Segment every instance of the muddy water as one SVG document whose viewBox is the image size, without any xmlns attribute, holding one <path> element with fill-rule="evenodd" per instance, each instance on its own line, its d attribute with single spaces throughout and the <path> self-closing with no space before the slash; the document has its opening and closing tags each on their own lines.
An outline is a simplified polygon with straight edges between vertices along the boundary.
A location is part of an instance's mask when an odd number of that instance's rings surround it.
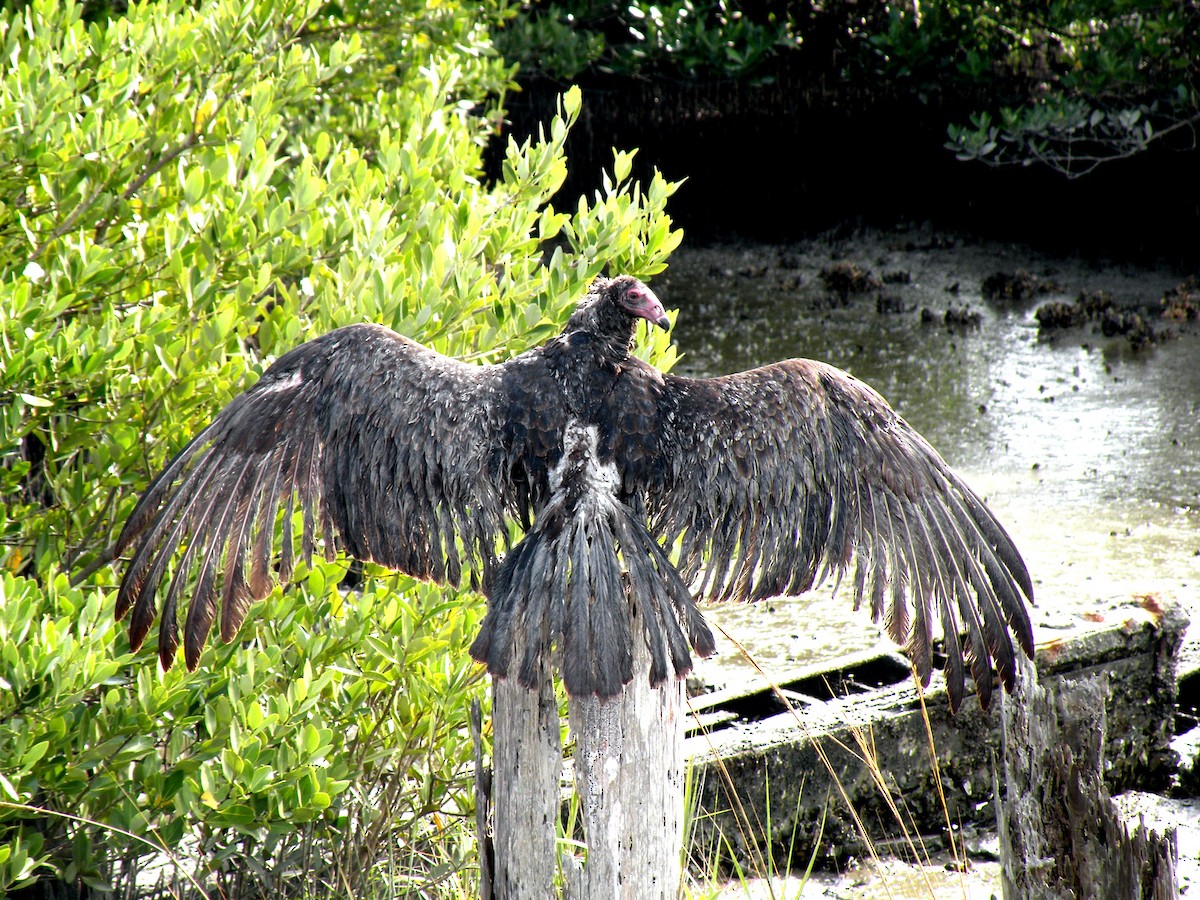
<svg viewBox="0 0 1200 900">
<path fill-rule="evenodd" d="M 1124 305 L 1152 305 L 1187 274 L 1041 256 L 1023 247 L 973 242 L 951 235 L 913 230 L 863 233 L 787 246 L 733 245 L 679 251 L 654 284 L 667 305 L 681 310 L 674 337 L 684 355 L 675 371 L 694 375 L 730 372 L 782 358 L 804 356 L 830 361 L 870 383 L 983 495 L 1017 541 L 1034 576 L 1039 641 L 1086 619 L 1115 617 L 1148 594 L 1182 603 L 1193 617 L 1200 613 L 1200 334 L 1183 326 L 1154 345 L 1135 351 L 1124 338 L 1106 338 L 1090 325 L 1040 337 L 1033 310 L 1044 301 L 1073 301 L 1081 290 L 1104 290 Z M 712 610 L 709 617 L 736 636 L 768 673 L 871 646 L 881 639 L 879 630 L 826 587 L 803 597 Z M 1033 274 L 1042 292 L 1024 299 L 985 300 L 980 286 L 993 273 L 1022 271 Z M 755 671 L 726 643 L 720 658 L 701 671 L 715 686 Z M 820 274 L 838 264 L 853 264 L 867 283 L 865 291 L 841 296 Z M 966 311 L 971 324 L 947 326 L 942 319 L 946 310 Z M 1193 637 L 1186 653 L 1200 658 L 1200 641 Z M 1156 319 L 1152 326 L 1164 334 L 1169 326 Z"/>
</svg>

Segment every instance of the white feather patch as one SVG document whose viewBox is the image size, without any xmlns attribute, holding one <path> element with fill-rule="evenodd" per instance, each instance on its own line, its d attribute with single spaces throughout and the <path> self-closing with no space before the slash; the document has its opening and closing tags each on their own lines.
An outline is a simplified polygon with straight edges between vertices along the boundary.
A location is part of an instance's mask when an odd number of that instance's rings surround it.
<svg viewBox="0 0 1200 900">
<path fill-rule="evenodd" d="M 576 511 L 576 515 L 593 515 L 602 510 L 611 509 L 617 500 L 620 478 L 615 462 L 602 462 L 598 455 L 599 429 L 594 425 L 585 425 L 573 419 L 568 422 L 564 432 L 562 457 L 559 462 L 550 472 L 550 486 L 553 493 L 558 494 L 565 489 L 579 491 L 583 499 Z"/>
</svg>

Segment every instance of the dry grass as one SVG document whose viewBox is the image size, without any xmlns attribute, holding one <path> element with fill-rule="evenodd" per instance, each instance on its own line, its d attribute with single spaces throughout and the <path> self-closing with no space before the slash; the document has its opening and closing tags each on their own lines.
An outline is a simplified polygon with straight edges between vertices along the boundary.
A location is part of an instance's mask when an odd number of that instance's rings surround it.
<svg viewBox="0 0 1200 900">
<path fill-rule="evenodd" d="M 955 826 L 941 787 L 941 776 L 933 732 L 919 678 L 914 674 L 933 775 L 944 820 L 948 859 L 936 863 L 904 802 L 888 786 L 888 776 L 881 768 L 871 728 L 844 723 L 854 745 L 849 745 L 830 733 L 815 735 L 808 730 L 807 722 L 788 697 L 734 637 L 724 633 L 769 687 L 819 756 L 865 850 L 868 866 L 878 877 L 871 896 L 895 897 L 887 876 L 891 867 L 873 839 L 825 750 L 829 745 L 859 761 L 899 828 L 902 838 L 899 843 L 889 841 L 887 856 L 897 856 L 906 869 L 902 897 L 923 897 L 946 897 L 946 877 L 933 878 L 930 873 L 949 870 L 955 873 L 963 900 L 970 896 L 965 851 L 955 836 Z M 736 824 L 736 835 L 718 833 L 711 846 L 693 851 L 688 865 L 693 877 L 692 896 L 710 898 L 733 896 L 784 898 L 799 897 L 812 874 L 824 826 L 813 840 L 814 850 L 799 877 L 792 875 L 791 857 L 778 867 L 770 851 L 773 841 L 769 788 L 760 817 L 759 804 L 738 796 L 725 764 L 718 759 L 716 767 L 731 803 L 727 810 Z M 687 847 L 696 818 L 707 816 L 698 810 L 699 787 L 689 778 L 689 819 Z M 789 835 L 788 847 L 794 846 L 794 835 Z M 735 844 L 745 861 L 739 860 Z"/>
</svg>

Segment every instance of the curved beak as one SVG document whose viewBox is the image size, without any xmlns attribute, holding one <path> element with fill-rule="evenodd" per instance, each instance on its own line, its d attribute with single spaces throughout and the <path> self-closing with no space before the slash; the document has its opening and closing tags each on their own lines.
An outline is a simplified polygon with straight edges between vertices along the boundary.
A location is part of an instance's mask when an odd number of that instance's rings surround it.
<svg viewBox="0 0 1200 900">
<path fill-rule="evenodd" d="M 630 291 L 629 298 L 633 302 L 629 309 L 632 314 L 642 317 L 665 331 L 669 330 L 671 324 L 662 304 L 653 291 L 644 285 L 639 285 Z"/>
</svg>

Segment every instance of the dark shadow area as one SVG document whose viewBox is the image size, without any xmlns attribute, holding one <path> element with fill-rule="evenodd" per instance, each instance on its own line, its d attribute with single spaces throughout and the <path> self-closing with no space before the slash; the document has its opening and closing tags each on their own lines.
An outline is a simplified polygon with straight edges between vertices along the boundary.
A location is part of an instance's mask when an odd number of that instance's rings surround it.
<svg viewBox="0 0 1200 900">
<path fill-rule="evenodd" d="M 878 88 L 868 92 L 841 85 L 832 88 L 781 66 L 770 84 L 748 85 L 730 81 L 687 83 L 660 78 L 607 77 L 583 79 L 583 110 L 566 143 L 570 172 L 559 197 L 595 196 L 603 170 L 612 166 L 612 149 L 638 148 L 632 177 L 645 183 L 656 168 L 671 180 L 686 180 L 667 208 L 692 242 L 735 237 L 766 241 L 795 240 L 845 224 L 887 226 L 901 220 L 929 221 L 936 226 L 969 230 L 981 237 L 1024 243 L 1051 252 L 1079 252 L 1139 262 L 1190 262 L 1200 258 L 1194 237 L 1200 227 L 1200 193 L 1195 190 L 1198 154 L 1189 134 L 1159 142 L 1135 157 L 1106 163 L 1090 174 L 1073 180 L 1042 166 L 995 167 L 957 160 L 947 144 L 946 122 L 964 120 L 968 110 L 928 104 Z M 507 137 L 525 140 L 553 116 L 563 84 L 536 78 L 508 98 L 508 128 L 491 149 L 489 167 L 496 172 Z"/>
<path fill-rule="evenodd" d="M 835 666 L 826 671 L 794 681 L 780 684 L 778 693 L 771 687 L 722 702 L 710 708 L 710 712 L 732 714 L 730 721 L 737 721 L 743 725 L 768 718 L 788 711 L 788 702 L 794 707 L 808 703 L 863 694 L 882 687 L 904 683 L 911 679 L 911 670 L 899 656 L 883 655 L 857 664 L 840 668 Z"/>
<path fill-rule="evenodd" d="M 1200 669 L 1187 674 L 1179 679 L 1177 705 L 1174 723 L 1174 734 L 1182 735 L 1200 725 Z"/>
<path fill-rule="evenodd" d="M 826 700 L 869 692 L 878 688 L 907 682 L 912 678 L 909 666 L 896 656 L 881 656 L 858 665 L 803 679 L 786 685 L 787 690 L 818 700 Z"/>
</svg>

